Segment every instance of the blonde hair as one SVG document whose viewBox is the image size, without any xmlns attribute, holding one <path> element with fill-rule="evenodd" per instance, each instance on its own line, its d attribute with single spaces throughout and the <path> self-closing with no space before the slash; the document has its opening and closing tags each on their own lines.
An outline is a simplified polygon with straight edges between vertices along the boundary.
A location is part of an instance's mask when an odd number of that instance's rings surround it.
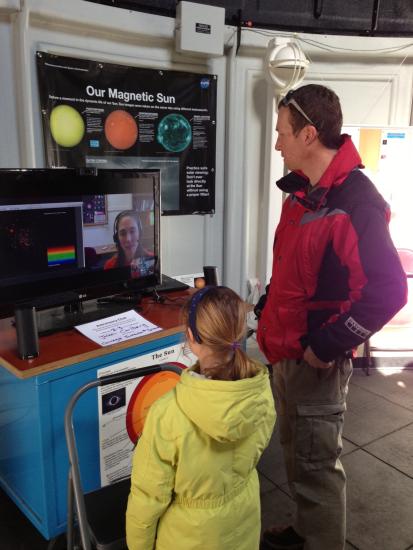
<svg viewBox="0 0 413 550">
<path fill-rule="evenodd" d="M 215 287 L 211 286 L 200 290 L 192 296 L 184 308 L 184 320 L 186 327 L 191 329 L 196 341 L 207 347 L 212 352 L 207 358 L 208 376 L 214 379 L 227 380 L 236 380 L 253 377 L 257 374 L 259 367 L 252 361 L 248 357 L 242 348 L 242 343 L 246 333 L 246 305 L 236 293 L 227 287 Z"/>
</svg>

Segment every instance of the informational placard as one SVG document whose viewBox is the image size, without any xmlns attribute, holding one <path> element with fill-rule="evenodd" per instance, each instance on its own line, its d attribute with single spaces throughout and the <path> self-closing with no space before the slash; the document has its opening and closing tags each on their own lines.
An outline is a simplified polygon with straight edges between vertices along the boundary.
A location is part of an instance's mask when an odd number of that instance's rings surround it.
<svg viewBox="0 0 413 550">
<path fill-rule="evenodd" d="M 162 214 L 194 214 L 213 213 L 215 209 L 215 164 L 217 75 L 147 69 L 60 56 L 37 51 L 37 64 L 46 159 L 48 167 L 144 168 L 158 168 L 161 172 Z"/>
<path fill-rule="evenodd" d="M 130 310 L 123 313 L 111 316 L 95 321 L 76 326 L 76 329 L 90 339 L 102 346 L 107 346 L 122 342 L 131 339 L 144 336 L 148 334 L 162 330 L 161 328 L 148 321 L 134 310 Z"/>
<path fill-rule="evenodd" d="M 179 380 L 179 375 L 169 371 L 165 371 L 151 375 L 109 385 L 98 388 L 99 436 L 101 487 L 105 486 L 130 475 L 133 451 L 142 432 L 147 412 L 154 401 L 174 387 Z M 156 364 L 169 363 L 183 369 L 196 363 L 196 358 L 184 344 L 178 344 L 98 370 L 98 377 L 124 372 Z"/>
</svg>

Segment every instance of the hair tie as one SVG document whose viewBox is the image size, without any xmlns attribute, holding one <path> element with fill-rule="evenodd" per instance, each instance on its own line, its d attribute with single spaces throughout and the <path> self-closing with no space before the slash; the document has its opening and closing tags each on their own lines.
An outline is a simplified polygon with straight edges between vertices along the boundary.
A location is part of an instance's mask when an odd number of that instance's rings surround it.
<svg viewBox="0 0 413 550">
<path fill-rule="evenodd" d="M 241 345 L 240 342 L 239 342 L 236 341 L 231 344 L 231 348 L 233 351 L 237 351 L 235 350 L 240 349 Z"/>
</svg>

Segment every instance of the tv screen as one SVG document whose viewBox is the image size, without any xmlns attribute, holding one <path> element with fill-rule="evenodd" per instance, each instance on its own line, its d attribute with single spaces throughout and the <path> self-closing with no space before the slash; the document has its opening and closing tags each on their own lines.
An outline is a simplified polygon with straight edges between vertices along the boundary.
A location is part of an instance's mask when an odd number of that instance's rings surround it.
<svg viewBox="0 0 413 550">
<path fill-rule="evenodd" d="M 111 170 L 83 169 L 18 169 L 0 171 L 0 316 L 11 315 L 17 305 L 32 302 L 38 308 L 63 304 L 74 294 L 82 301 L 115 294 L 127 290 L 137 291 L 158 284 L 160 280 L 160 170 L 115 169 Z"/>
</svg>

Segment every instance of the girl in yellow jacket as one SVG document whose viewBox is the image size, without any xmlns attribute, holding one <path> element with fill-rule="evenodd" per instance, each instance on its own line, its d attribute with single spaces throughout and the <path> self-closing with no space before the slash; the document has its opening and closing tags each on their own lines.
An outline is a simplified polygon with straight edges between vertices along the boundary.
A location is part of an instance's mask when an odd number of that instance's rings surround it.
<svg viewBox="0 0 413 550">
<path fill-rule="evenodd" d="M 271 436 L 275 420 L 274 404 L 266 367 L 248 358 L 240 345 L 245 335 L 246 315 L 245 305 L 233 291 L 224 287 L 206 287 L 194 294 L 185 311 L 187 341 L 192 351 L 198 358 L 196 365 L 183 372 L 176 387 L 154 403 L 150 408 L 142 435 L 134 453 L 131 486 L 126 521 L 128 550 L 258 550 L 260 531 L 260 505 L 259 484 L 256 465 Z"/>
</svg>

